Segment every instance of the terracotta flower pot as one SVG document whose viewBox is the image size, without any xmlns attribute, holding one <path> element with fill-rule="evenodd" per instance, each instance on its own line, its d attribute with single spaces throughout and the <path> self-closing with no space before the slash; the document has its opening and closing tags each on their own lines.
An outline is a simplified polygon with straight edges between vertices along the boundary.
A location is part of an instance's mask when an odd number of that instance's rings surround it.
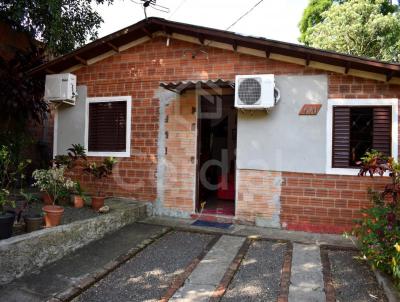
<svg viewBox="0 0 400 302">
<path fill-rule="evenodd" d="M 102 206 L 103 208 L 104 204 L 105 197 L 96 196 L 91 198 L 92 202 L 91 205 L 93 210 L 98 211 Z"/>
<path fill-rule="evenodd" d="M 77 195 L 74 195 L 73 198 L 73 203 L 75 208 L 83 208 L 85 204 L 84 200 L 81 196 Z"/>
<path fill-rule="evenodd" d="M 33 215 L 35 214 L 32 214 L 24 216 L 24 218 L 26 230 L 27 233 L 39 230 L 43 227 L 43 216 L 39 214 Z"/>
<path fill-rule="evenodd" d="M 43 192 L 42 197 L 43 201 L 45 205 L 52 205 L 53 203 L 53 196 L 52 196 L 46 192 Z"/>
<path fill-rule="evenodd" d="M 53 227 L 59 225 L 61 222 L 62 216 L 64 212 L 64 208 L 60 206 L 52 205 L 47 205 L 42 208 L 42 209 L 45 213 L 45 226 L 48 227 Z"/>
</svg>

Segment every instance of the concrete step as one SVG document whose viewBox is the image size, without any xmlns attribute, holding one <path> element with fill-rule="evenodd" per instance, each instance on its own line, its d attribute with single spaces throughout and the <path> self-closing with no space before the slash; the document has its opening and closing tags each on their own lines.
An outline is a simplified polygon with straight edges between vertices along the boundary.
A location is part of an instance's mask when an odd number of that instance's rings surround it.
<svg viewBox="0 0 400 302">
<path fill-rule="evenodd" d="M 103 237 L 107 234 L 115 231 L 129 224 L 147 217 L 147 204 L 136 202 L 129 199 L 117 198 L 106 199 L 106 203 L 111 209 L 109 213 L 88 219 L 76 221 L 71 223 L 41 230 L 13 237 L 0 241 L 0 259 L 7 259 L 7 261 L 0 261 L 0 284 L 6 284 L 17 278 L 62 258 L 75 250 Z"/>
</svg>

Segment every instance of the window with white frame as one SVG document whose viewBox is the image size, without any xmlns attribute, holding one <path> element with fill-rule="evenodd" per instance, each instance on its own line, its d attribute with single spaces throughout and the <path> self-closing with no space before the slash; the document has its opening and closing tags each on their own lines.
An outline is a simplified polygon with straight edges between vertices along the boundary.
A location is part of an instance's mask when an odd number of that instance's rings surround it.
<svg viewBox="0 0 400 302">
<path fill-rule="evenodd" d="M 105 97 L 87 98 L 86 107 L 85 136 L 85 146 L 88 156 L 103 156 L 126 157 L 130 156 L 131 122 L 131 96 L 121 96 L 119 97 Z"/>
<path fill-rule="evenodd" d="M 357 163 L 366 152 L 373 149 L 381 152 L 385 155 L 397 158 L 398 148 L 397 126 L 398 122 L 398 99 L 328 99 L 327 122 L 327 173 L 355 175 L 358 171 L 358 167 Z"/>
</svg>

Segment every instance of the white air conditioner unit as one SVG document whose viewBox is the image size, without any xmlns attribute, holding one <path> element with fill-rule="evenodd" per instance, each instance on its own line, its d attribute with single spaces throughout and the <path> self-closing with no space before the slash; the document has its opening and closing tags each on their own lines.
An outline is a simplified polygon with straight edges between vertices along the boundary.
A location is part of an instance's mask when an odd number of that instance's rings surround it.
<svg viewBox="0 0 400 302">
<path fill-rule="evenodd" d="M 72 74 L 68 73 L 58 74 L 46 75 L 45 88 L 45 95 L 44 97 L 47 101 L 55 103 L 63 103 L 71 105 L 75 105 L 76 97 L 77 96 L 76 89 L 76 76 Z"/>
<path fill-rule="evenodd" d="M 265 75 L 237 75 L 235 83 L 235 107 L 242 109 L 249 109 L 254 110 L 267 109 L 275 106 L 275 104 L 279 101 L 280 95 L 279 90 L 275 87 L 274 74 L 267 74 Z"/>
</svg>

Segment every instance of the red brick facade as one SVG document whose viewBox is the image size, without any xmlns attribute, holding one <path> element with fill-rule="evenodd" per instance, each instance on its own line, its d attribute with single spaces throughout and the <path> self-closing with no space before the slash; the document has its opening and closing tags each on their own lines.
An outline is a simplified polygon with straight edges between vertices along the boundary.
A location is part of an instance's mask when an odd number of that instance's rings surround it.
<svg viewBox="0 0 400 302">
<path fill-rule="evenodd" d="M 326 74 L 327 72 L 301 66 L 209 47 L 206 54 L 200 52 L 193 60 L 190 50 L 198 49 L 196 45 L 172 39 L 168 48 L 164 37 L 158 37 L 149 42 L 132 48 L 89 66 L 83 67 L 75 72 L 79 85 L 86 85 L 88 89 L 88 97 L 95 97 L 127 95 L 132 96 L 132 109 L 131 158 L 120 158 L 113 178 L 106 183 L 104 190 L 110 195 L 127 196 L 144 201 L 155 201 L 157 197 L 157 181 L 159 114 L 160 105 L 156 95 L 160 82 L 178 81 L 192 79 L 222 79 L 233 80 L 236 74 L 253 74 L 272 73 L 278 75 Z M 283 228 L 335 232 L 350 228 L 352 219 L 358 217 L 359 209 L 368 204 L 366 189 L 371 186 L 381 186 L 384 180 L 343 176 L 306 174 L 282 172 L 282 186 L 279 190 L 281 201 L 280 218 Z M 174 165 L 176 178 L 165 178 L 164 207 L 190 212 L 194 212 L 195 150 L 195 126 L 196 120 L 192 108 L 196 109 L 196 102 L 193 98 L 181 106 L 170 105 L 167 110 L 166 160 Z M 330 98 L 398 98 L 400 94 L 400 87 L 379 82 L 348 76 L 328 73 L 329 89 L 328 94 Z M 249 200 L 250 196 L 244 191 L 238 193 L 238 201 L 246 199 L 246 203 L 238 205 L 238 217 L 254 221 L 255 215 L 270 216 L 273 206 L 257 206 L 257 198 L 266 199 L 271 193 L 267 185 L 260 197 L 253 195 L 253 200 Z M 94 189 L 93 184 L 88 177 L 82 177 L 84 186 Z M 246 205 L 253 210 L 245 210 Z M 172 171 L 167 168 L 166 175 Z"/>
</svg>

